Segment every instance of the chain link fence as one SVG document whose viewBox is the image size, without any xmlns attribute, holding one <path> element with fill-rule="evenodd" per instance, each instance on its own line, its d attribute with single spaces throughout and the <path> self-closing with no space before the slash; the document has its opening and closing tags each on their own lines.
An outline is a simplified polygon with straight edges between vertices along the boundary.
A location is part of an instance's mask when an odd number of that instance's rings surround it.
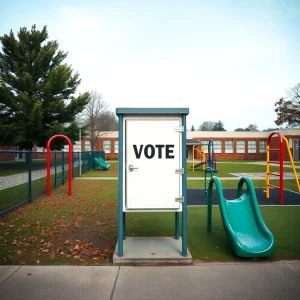
<svg viewBox="0 0 300 300">
<path fill-rule="evenodd" d="M 33 199 L 46 192 L 46 152 L 20 151 L 0 150 L 0 216 L 16 208 L 25 203 L 31 202 Z M 68 182 L 68 152 L 60 151 L 53 151 L 51 154 L 51 167 L 50 171 L 51 175 L 51 190 Z M 73 178 L 79 176 L 92 169 L 96 169 L 94 158 L 102 157 L 105 160 L 105 151 L 86 151 L 84 152 L 72 152 L 72 160 Z"/>
</svg>

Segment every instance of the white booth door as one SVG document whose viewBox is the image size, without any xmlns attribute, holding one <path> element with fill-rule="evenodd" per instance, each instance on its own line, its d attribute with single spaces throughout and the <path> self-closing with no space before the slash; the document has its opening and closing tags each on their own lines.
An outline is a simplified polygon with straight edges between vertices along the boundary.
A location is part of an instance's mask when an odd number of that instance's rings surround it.
<svg viewBox="0 0 300 300">
<path fill-rule="evenodd" d="M 183 205 L 175 199 L 182 196 L 182 175 L 176 174 L 176 170 L 181 168 L 182 142 L 181 144 L 182 133 L 175 130 L 181 126 L 181 117 L 175 118 L 158 118 L 125 118 L 125 133 L 124 137 L 125 141 L 125 164 L 124 171 L 125 175 L 124 182 L 124 211 L 130 210 L 149 211 L 180 211 Z"/>
</svg>

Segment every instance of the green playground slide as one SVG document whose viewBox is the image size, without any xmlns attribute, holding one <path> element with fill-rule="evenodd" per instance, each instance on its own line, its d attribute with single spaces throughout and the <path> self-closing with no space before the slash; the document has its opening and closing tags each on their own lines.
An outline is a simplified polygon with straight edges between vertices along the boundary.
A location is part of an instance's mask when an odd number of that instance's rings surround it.
<svg viewBox="0 0 300 300">
<path fill-rule="evenodd" d="M 99 157 L 98 160 L 100 162 L 104 165 L 106 165 L 109 169 L 110 165 L 110 164 L 107 163 L 103 158 Z"/>
<path fill-rule="evenodd" d="M 101 168 L 105 170 L 108 170 L 110 166 L 110 165 L 105 162 L 102 158 L 94 158 L 94 160 L 96 164 L 97 165 Z"/>
<path fill-rule="evenodd" d="M 250 257 L 254 258 L 263 257 L 268 257 L 273 255 L 275 251 L 275 241 L 273 235 L 266 226 L 263 220 L 258 204 L 254 187 L 252 181 L 247 177 L 242 177 L 238 183 L 237 194 L 237 199 L 232 200 L 228 200 L 224 197 L 221 183 L 218 177 L 213 176 L 209 182 L 208 197 L 208 220 L 207 229 L 209 233 L 211 231 L 212 213 L 212 192 L 213 184 L 215 183 L 219 201 L 219 206 L 224 228 L 231 242 L 235 254 L 241 257 Z M 246 190 L 243 192 L 243 184 L 246 183 Z"/>
</svg>

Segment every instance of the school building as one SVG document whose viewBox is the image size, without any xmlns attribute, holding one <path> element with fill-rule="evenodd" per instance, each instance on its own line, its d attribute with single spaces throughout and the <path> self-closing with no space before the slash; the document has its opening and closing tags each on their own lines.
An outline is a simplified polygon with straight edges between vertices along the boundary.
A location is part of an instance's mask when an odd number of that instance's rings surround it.
<svg viewBox="0 0 300 300">
<path fill-rule="evenodd" d="M 215 131 L 187 131 L 187 159 L 192 160 L 194 149 L 194 157 L 196 160 L 200 160 L 201 154 L 194 148 L 200 149 L 201 145 L 205 145 L 205 152 L 208 153 L 208 149 L 207 145 L 211 139 L 213 142 L 213 149 L 217 160 L 266 160 L 266 152 L 267 140 L 272 131 L 268 132 L 253 132 L 245 131 L 241 132 Z M 105 150 L 105 157 L 111 159 L 118 159 L 118 131 L 104 132 L 97 139 L 96 145 L 94 150 Z M 287 129 L 278 131 L 287 138 L 289 146 L 293 158 L 296 162 L 300 160 L 300 129 Z M 271 140 L 271 148 L 279 148 L 279 140 L 277 136 L 273 136 Z M 279 156 L 279 151 L 272 151 L 270 154 L 270 160 L 278 160 Z M 284 160 L 289 160 L 288 151 L 284 144 Z"/>
</svg>

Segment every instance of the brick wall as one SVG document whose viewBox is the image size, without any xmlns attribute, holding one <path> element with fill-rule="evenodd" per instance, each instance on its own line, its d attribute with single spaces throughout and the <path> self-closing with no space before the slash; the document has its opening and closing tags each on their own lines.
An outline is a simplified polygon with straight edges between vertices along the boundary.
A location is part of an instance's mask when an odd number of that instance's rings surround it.
<svg viewBox="0 0 300 300">
<path fill-rule="evenodd" d="M 260 153 L 260 148 L 259 150 L 260 142 L 261 141 L 265 141 L 266 143 L 266 139 L 260 138 L 217 138 L 219 139 L 214 138 L 214 140 L 221 141 L 222 147 L 221 153 L 215 153 L 216 160 L 265 160 L 266 158 L 266 153 Z M 225 153 L 225 141 L 233 141 L 233 153 Z M 256 141 L 256 153 L 248 153 L 248 141 Z M 237 153 L 237 141 L 244 141 L 245 143 L 245 147 L 244 153 Z M 199 141 L 203 141 L 212 140 L 209 138 L 205 138 L 205 139 L 197 137 L 193 139 L 195 139 Z M 199 160 L 200 160 L 200 155 L 197 150 L 196 152 L 195 150 L 195 158 Z M 199 145 L 198 148 L 200 148 Z"/>
<path fill-rule="evenodd" d="M 104 141 L 110 141 L 110 152 L 106 151 L 105 152 L 105 158 L 113 159 L 117 159 L 118 157 L 118 153 L 115 153 L 115 142 L 119 141 L 118 140 L 118 138 L 105 137 L 101 138 L 97 138 L 95 149 L 96 151 L 100 151 L 105 150 L 104 147 Z M 107 148 L 106 150 L 108 150 Z"/>
<path fill-rule="evenodd" d="M 217 160 L 262 160 L 262 161 L 266 160 L 266 152 L 260 153 L 260 141 L 268 142 L 267 141 L 268 136 L 267 133 L 265 137 L 225 137 L 209 137 L 208 135 L 204 137 L 197 137 L 193 136 L 193 139 L 200 141 L 207 141 L 211 140 L 216 141 L 221 141 L 222 145 L 222 153 L 215 153 L 216 159 Z M 116 137 L 104 137 L 102 136 L 97 139 L 95 150 L 104 150 L 104 141 L 110 141 L 110 152 L 106 152 L 105 155 L 106 158 L 114 159 L 118 157 L 118 153 L 115 153 L 115 143 L 119 139 Z M 229 140 L 233 141 L 233 153 L 225 153 L 225 141 Z M 248 141 L 256 141 L 256 153 L 249 153 L 248 145 Z M 245 141 L 244 153 L 237 153 L 237 141 Z M 274 137 L 271 142 L 272 147 L 277 147 L 278 139 Z M 276 151 L 271 154 L 271 159 L 276 160 L 278 159 L 279 155 Z M 295 138 L 300 139 L 300 135 L 294 136 L 285 135 L 286 139 Z M 288 153 L 285 147 L 284 154 L 284 159 L 289 161 Z M 200 154 L 195 150 L 195 159 L 200 160 Z M 188 146 L 190 150 L 193 146 Z M 198 146 L 199 151 L 201 146 Z"/>
<path fill-rule="evenodd" d="M 277 137 L 279 136 L 273 135 L 270 142 L 270 148 L 273 149 L 279 149 L 280 145 L 280 139 Z M 270 154 L 270 160 L 276 161 L 279 160 L 280 155 L 279 151 L 271 151 Z M 283 141 L 284 155 L 284 160 L 286 161 L 290 161 L 290 159 L 287 147 L 285 141 Z M 289 139 L 293 139 L 295 138 L 299 139 L 300 137 L 298 136 L 285 136 L 289 143 Z M 289 144 L 290 151 L 293 156 L 293 152 L 292 149 Z"/>
<path fill-rule="evenodd" d="M 10 161 L 15 160 L 15 153 L 11 152 L 12 153 L 0 153 L 0 161 Z M 0 150 L 15 150 L 15 147 L 11 146 L 2 146 L 4 147 L 0 147 Z"/>
</svg>

